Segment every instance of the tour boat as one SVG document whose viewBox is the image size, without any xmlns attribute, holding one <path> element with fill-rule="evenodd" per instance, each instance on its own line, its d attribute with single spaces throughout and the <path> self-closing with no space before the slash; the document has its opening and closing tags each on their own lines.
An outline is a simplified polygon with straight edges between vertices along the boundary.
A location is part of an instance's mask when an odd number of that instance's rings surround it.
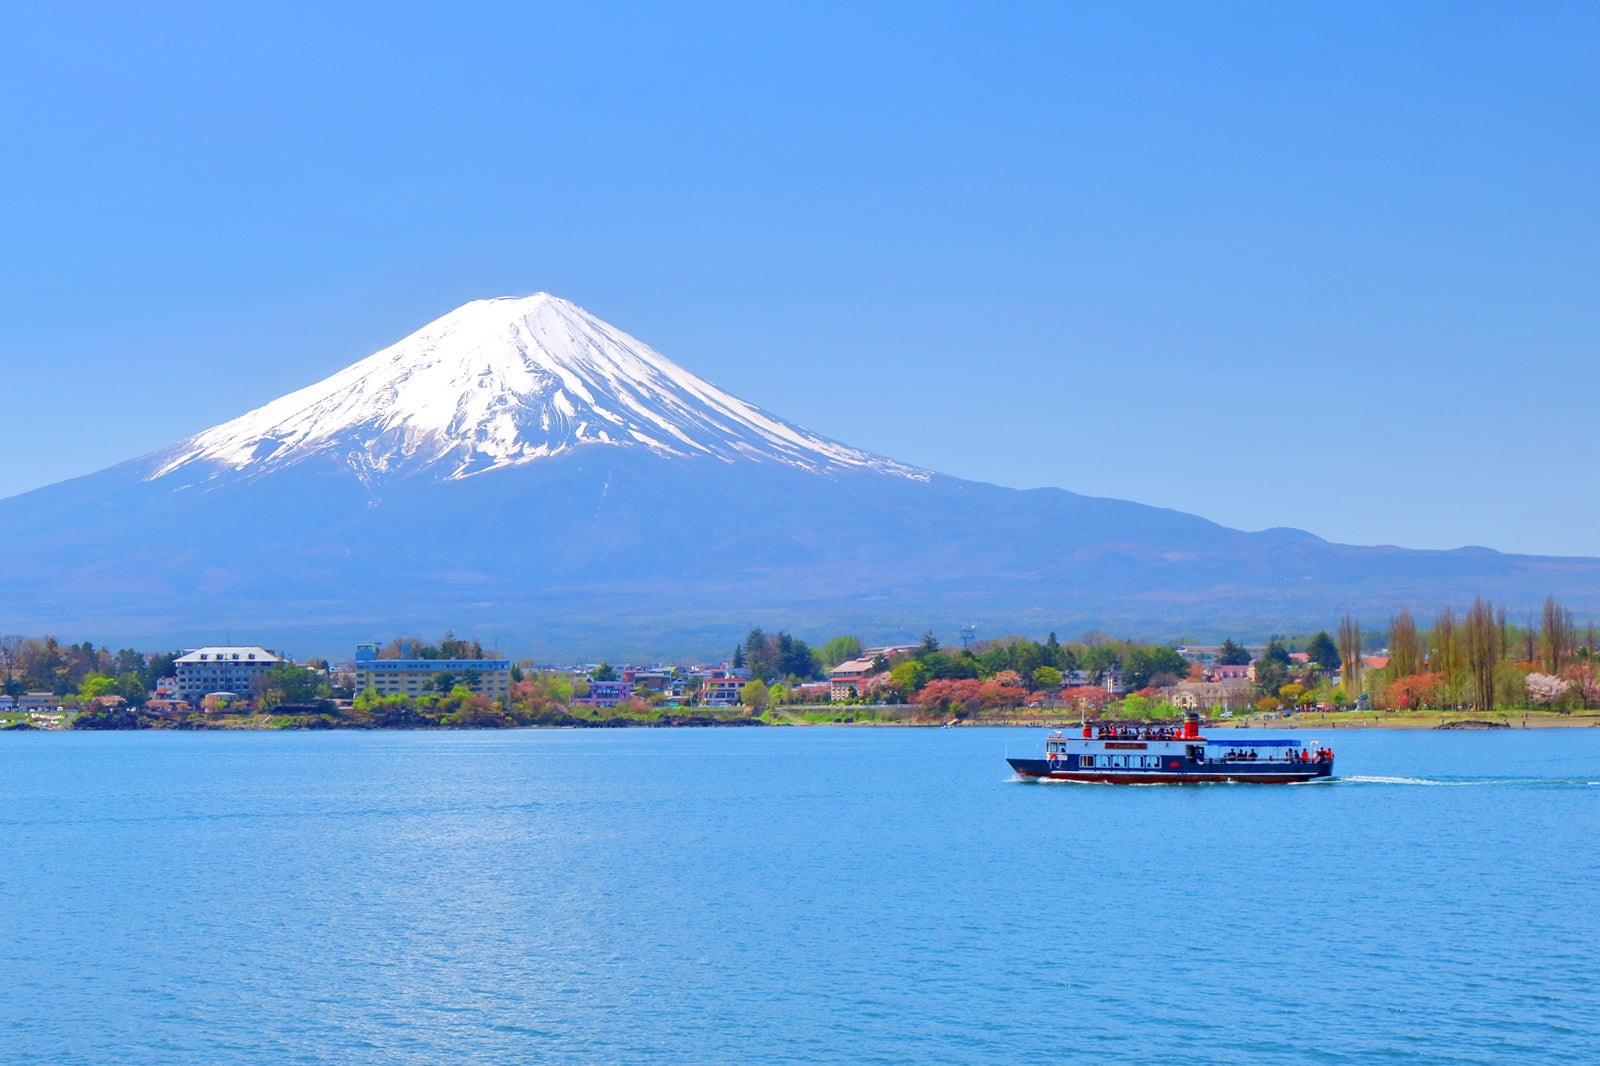
<svg viewBox="0 0 1600 1066">
<path fill-rule="evenodd" d="M 1139 784 L 1204 782 L 1297 783 L 1333 776 L 1333 752 L 1316 745 L 1302 746 L 1298 740 L 1286 738 L 1249 738 L 1209 739 L 1200 735 L 1198 714 L 1186 712 L 1182 727 L 1121 727 L 1111 724 L 1083 725 L 1081 737 L 1067 736 L 1058 730 L 1046 738 L 1044 758 L 1008 758 L 1008 762 L 1022 779 Z"/>
</svg>

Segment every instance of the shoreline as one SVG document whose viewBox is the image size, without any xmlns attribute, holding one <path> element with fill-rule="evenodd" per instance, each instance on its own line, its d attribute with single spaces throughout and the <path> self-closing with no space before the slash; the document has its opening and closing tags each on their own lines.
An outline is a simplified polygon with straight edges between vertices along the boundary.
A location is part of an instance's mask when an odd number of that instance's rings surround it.
<svg viewBox="0 0 1600 1066">
<path fill-rule="evenodd" d="M 841 713 L 829 714 L 818 708 L 772 712 L 765 716 L 669 714 L 653 718 L 568 716 L 563 720 L 538 723 L 495 722 L 469 723 L 376 722 L 352 720 L 330 715 L 284 717 L 271 715 L 194 717 L 181 720 L 153 718 L 124 719 L 123 725 L 73 728 L 71 722 L 40 724 L 20 720 L 0 726 L 0 732 L 160 731 L 186 732 L 339 730 L 344 731 L 479 731 L 505 729 L 648 729 L 790 727 L 893 728 L 1003 728 L 1075 731 L 1082 725 L 1079 716 L 990 711 L 958 718 L 912 713 L 903 706 L 838 708 Z M 1256 715 L 1226 720 L 1210 719 L 1201 726 L 1205 732 L 1218 735 L 1240 731 L 1277 733 L 1343 729 L 1438 730 L 1573 729 L 1600 728 L 1600 710 L 1566 713 L 1516 710 L 1480 715 L 1470 712 L 1324 712 L 1269 719 Z M 1138 727 L 1177 724 L 1168 720 L 1142 721 L 1106 719 L 1119 726 Z M 890 710 L 893 716 L 879 717 L 875 712 Z"/>
</svg>

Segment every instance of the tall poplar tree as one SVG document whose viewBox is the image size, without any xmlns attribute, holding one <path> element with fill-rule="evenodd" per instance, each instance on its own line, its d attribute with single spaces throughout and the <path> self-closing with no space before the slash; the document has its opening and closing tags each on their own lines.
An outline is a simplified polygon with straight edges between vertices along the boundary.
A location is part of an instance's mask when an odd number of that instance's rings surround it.
<svg viewBox="0 0 1600 1066">
<path fill-rule="evenodd" d="M 1341 681 L 1346 693 L 1353 699 L 1360 691 L 1362 676 L 1361 648 L 1362 638 L 1359 623 L 1346 613 L 1340 620 L 1338 634 L 1338 652 L 1341 659 Z"/>
<path fill-rule="evenodd" d="M 1570 656 L 1575 626 L 1571 612 L 1565 609 L 1550 595 L 1545 602 L 1540 633 L 1540 653 L 1545 672 L 1549 674 L 1557 674 Z"/>
<path fill-rule="evenodd" d="M 1493 713 L 1495 705 L 1495 688 L 1496 672 L 1501 657 L 1500 632 L 1491 604 L 1476 597 L 1465 621 L 1465 650 L 1472 683 L 1473 706 L 1479 714 Z"/>
<path fill-rule="evenodd" d="M 1415 622 L 1409 610 L 1403 609 L 1391 619 L 1388 641 L 1390 656 L 1389 669 L 1391 678 L 1400 678 L 1419 673 L 1422 659 Z"/>
<path fill-rule="evenodd" d="M 1453 609 L 1445 608 L 1436 618 L 1430 648 L 1430 668 L 1443 676 L 1446 687 L 1452 700 L 1460 690 L 1461 684 L 1459 658 L 1456 637 L 1456 619 Z"/>
</svg>

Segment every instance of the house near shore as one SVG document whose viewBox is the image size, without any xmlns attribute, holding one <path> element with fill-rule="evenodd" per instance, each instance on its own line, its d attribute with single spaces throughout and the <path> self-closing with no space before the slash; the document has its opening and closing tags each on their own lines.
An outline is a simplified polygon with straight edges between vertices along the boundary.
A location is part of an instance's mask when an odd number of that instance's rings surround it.
<svg viewBox="0 0 1600 1066">
<path fill-rule="evenodd" d="M 1125 676 L 1119 667 L 1100 671 L 1072 670 L 1063 672 L 1062 689 L 1073 688 L 1100 687 L 1113 696 L 1125 695 L 1128 691 Z"/>
<path fill-rule="evenodd" d="M 887 670 L 888 666 L 896 657 L 906 655 L 914 649 L 909 646 L 887 646 L 865 649 L 860 656 L 840 663 L 829 672 L 829 700 L 843 700 L 862 696 L 866 679 Z"/>
<path fill-rule="evenodd" d="M 1186 710 L 1222 711 L 1249 708 L 1252 702 L 1253 683 L 1245 678 L 1232 678 L 1218 681 L 1181 682 L 1164 692 L 1165 699 L 1174 706 Z"/>
<path fill-rule="evenodd" d="M 708 707 L 731 707 L 740 705 L 742 689 L 751 679 L 750 670 L 743 668 L 724 667 L 700 679 L 699 704 Z"/>
<path fill-rule="evenodd" d="M 1205 668 L 1203 679 L 1207 681 L 1253 681 L 1255 676 L 1254 662 L 1247 664 L 1213 664 Z"/>
<path fill-rule="evenodd" d="M 880 660 L 873 656 L 865 656 L 841 662 L 830 671 L 829 684 L 829 698 L 834 701 L 860 697 L 865 681 L 880 670 L 876 665 Z"/>
<path fill-rule="evenodd" d="M 681 696 L 683 692 L 683 682 L 672 669 L 660 668 L 643 669 L 628 667 L 622 671 L 622 680 L 629 684 L 632 691 L 643 690 L 651 693 L 669 696 Z"/>
<path fill-rule="evenodd" d="M 573 698 L 572 703 L 576 705 L 610 708 L 630 698 L 634 687 L 628 680 L 588 680 L 589 691 L 587 696 Z"/>
</svg>

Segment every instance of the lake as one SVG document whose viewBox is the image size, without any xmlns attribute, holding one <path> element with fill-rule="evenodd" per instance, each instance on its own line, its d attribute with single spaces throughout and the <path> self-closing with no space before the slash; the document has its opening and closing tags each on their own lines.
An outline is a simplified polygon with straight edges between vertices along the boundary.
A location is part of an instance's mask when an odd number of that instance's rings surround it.
<svg viewBox="0 0 1600 1066">
<path fill-rule="evenodd" d="M 1347 729 L 1304 734 L 1336 749 L 1340 780 L 1290 787 L 1039 785 L 1014 782 L 1003 756 L 1041 751 L 1044 730 L 839 728 L 441 732 L 0 734 L 0 939 L 5 955 L 0 1061 L 49 1063 L 826 1062 L 988 1063 L 1018 1058 L 1110 1062 L 1600 1062 L 1600 731 L 1398 732 Z"/>
</svg>

